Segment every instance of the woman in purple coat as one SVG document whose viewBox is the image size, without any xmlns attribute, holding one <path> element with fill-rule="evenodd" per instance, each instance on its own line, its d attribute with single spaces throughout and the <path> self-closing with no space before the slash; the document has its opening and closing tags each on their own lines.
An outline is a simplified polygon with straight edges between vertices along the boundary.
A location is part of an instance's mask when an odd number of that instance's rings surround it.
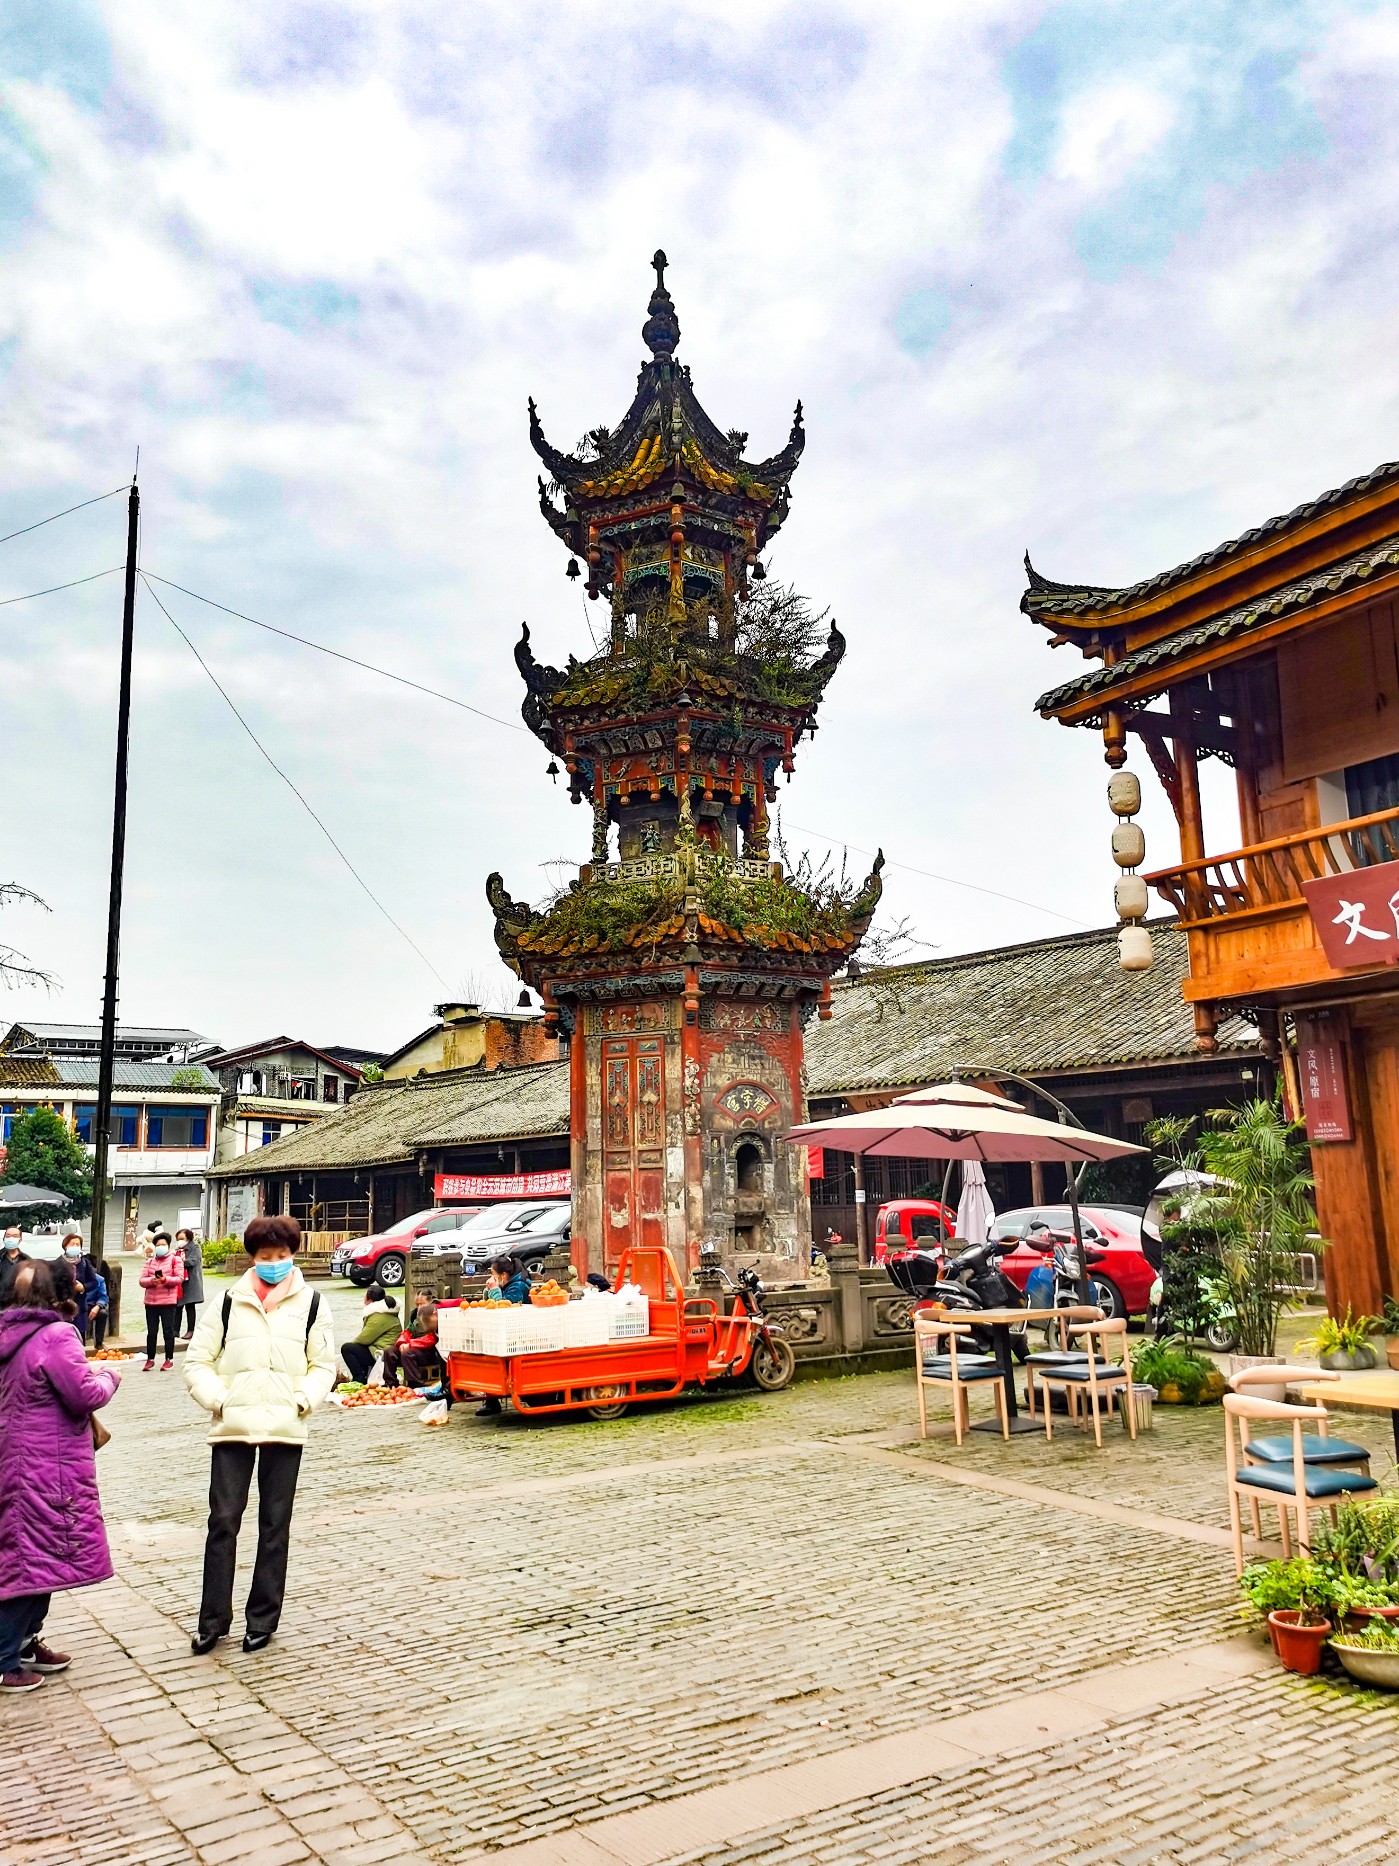
<svg viewBox="0 0 1399 1866">
<path fill-rule="evenodd" d="M 53 1592 L 98 1583 L 113 1574 L 99 1499 L 91 1416 L 112 1398 L 120 1378 L 112 1366 L 90 1367 L 71 1322 L 77 1308 L 67 1267 L 27 1261 L 15 1279 L 7 1308 L 0 1312 L 0 1697 L 30 1691 L 41 1685 L 46 1674 L 65 1671 L 71 1660 L 47 1647 L 39 1637 Z"/>
</svg>

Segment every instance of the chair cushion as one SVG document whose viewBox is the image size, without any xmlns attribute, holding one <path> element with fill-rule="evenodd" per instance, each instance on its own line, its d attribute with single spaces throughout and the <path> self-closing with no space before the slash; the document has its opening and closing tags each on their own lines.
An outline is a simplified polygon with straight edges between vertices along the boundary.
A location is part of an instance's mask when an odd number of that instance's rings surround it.
<svg viewBox="0 0 1399 1866">
<path fill-rule="evenodd" d="M 1044 1367 L 1037 1369 L 1042 1382 L 1072 1382 L 1088 1385 L 1090 1380 L 1090 1367 L 1086 1360 L 1080 1363 L 1065 1364 L 1052 1368 Z M 1098 1361 L 1094 1370 L 1098 1384 L 1125 1381 L 1125 1369 L 1117 1362 Z"/>
<path fill-rule="evenodd" d="M 1028 1367 L 1042 1367 L 1046 1368 L 1077 1364 L 1086 1365 L 1089 1358 L 1087 1351 L 1057 1350 L 1045 1350 L 1029 1354 L 1023 1364 Z"/>
<path fill-rule="evenodd" d="M 1313 1465 L 1345 1464 L 1369 1460 L 1371 1455 L 1367 1448 L 1339 1438 L 1304 1434 L 1302 1440 L 1304 1464 Z M 1265 1463 L 1292 1463 L 1294 1444 L 1291 1434 L 1251 1439 L 1247 1448 L 1249 1456 Z"/>
<path fill-rule="evenodd" d="M 1378 1489 L 1376 1480 L 1360 1473 L 1304 1464 L 1305 1493 L 1310 1500 Z M 1249 1487 L 1292 1495 L 1296 1494 L 1293 1463 L 1247 1467 L 1236 1472 L 1236 1483 Z"/>
<path fill-rule="evenodd" d="M 1002 1372 L 994 1359 L 966 1358 L 959 1356 L 957 1366 L 957 1379 L 963 1382 L 1000 1378 Z M 922 1370 L 925 1377 L 950 1381 L 953 1376 L 951 1357 L 932 1357 L 924 1360 Z"/>
</svg>

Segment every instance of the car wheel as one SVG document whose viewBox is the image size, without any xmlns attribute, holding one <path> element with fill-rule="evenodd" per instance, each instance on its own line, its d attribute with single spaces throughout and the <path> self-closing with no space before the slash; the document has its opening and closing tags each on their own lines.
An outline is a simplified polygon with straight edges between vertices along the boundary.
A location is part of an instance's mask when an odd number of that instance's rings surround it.
<svg viewBox="0 0 1399 1866">
<path fill-rule="evenodd" d="M 383 1288 L 394 1288 L 401 1286 L 406 1281 L 406 1261 L 402 1256 L 390 1255 L 381 1258 L 376 1268 L 375 1278 Z"/>
<path fill-rule="evenodd" d="M 1120 1289 L 1111 1280 L 1094 1274 L 1091 1279 L 1091 1291 L 1094 1304 L 1103 1310 L 1106 1320 L 1116 1320 L 1126 1317 L 1126 1305 Z"/>
</svg>

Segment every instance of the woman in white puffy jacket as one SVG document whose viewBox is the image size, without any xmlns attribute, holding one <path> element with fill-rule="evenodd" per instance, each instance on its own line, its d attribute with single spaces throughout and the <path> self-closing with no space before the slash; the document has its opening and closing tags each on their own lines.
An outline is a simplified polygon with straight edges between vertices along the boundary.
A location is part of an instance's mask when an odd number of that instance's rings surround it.
<svg viewBox="0 0 1399 1866">
<path fill-rule="evenodd" d="M 310 1289 L 293 1260 L 300 1243 L 299 1225 L 287 1215 L 252 1219 L 243 1240 L 253 1265 L 219 1304 L 206 1304 L 185 1357 L 185 1379 L 192 1397 L 212 1415 L 210 1505 L 199 1622 L 190 1644 L 197 1655 L 209 1652 L 230 1631 L 237 1538 L 256 1462 L 259 1494 L 259 1543 L 245 1614 L 244 1651 L 265 1648 L 277 1626 L 284 1597 L 291 1517 L 309 1415 L 331 1390 L 336 1376 L 336 1351 L 328 1303 Z"/>
</svg>

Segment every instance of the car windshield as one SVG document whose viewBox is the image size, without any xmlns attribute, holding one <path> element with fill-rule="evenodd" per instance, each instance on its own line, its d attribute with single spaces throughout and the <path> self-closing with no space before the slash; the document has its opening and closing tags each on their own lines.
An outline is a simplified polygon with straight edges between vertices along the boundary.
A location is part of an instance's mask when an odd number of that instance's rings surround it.
<svg viewBox="0 0 1399 1866">
<path fill-rule="evenodd" d="M 507 1228 L 511 1221 L 537 1210 L 534 1206 L 521 1202 L 506 1202 L 483 1210 L 460 1227 L 461 1235 L 497 1233 Z"/>
<path fill-rule="evenodd" d="M 519 1228 L 533 1232 L 541 1232 L 556 1228 L 567 1222 L 572 1208 L 566 1204 L 559 1204 L 545 1207 L 531 1214 Z"/>
<path fill-rule="evenodd" d="M 428 1208 L 414 1213 L 402 1219 L 387 1229 L 382 1235 L 389 1236 L 403 1235 L 410 1232 L 433 1216 L 437 1208 Z"/>
</svg>

